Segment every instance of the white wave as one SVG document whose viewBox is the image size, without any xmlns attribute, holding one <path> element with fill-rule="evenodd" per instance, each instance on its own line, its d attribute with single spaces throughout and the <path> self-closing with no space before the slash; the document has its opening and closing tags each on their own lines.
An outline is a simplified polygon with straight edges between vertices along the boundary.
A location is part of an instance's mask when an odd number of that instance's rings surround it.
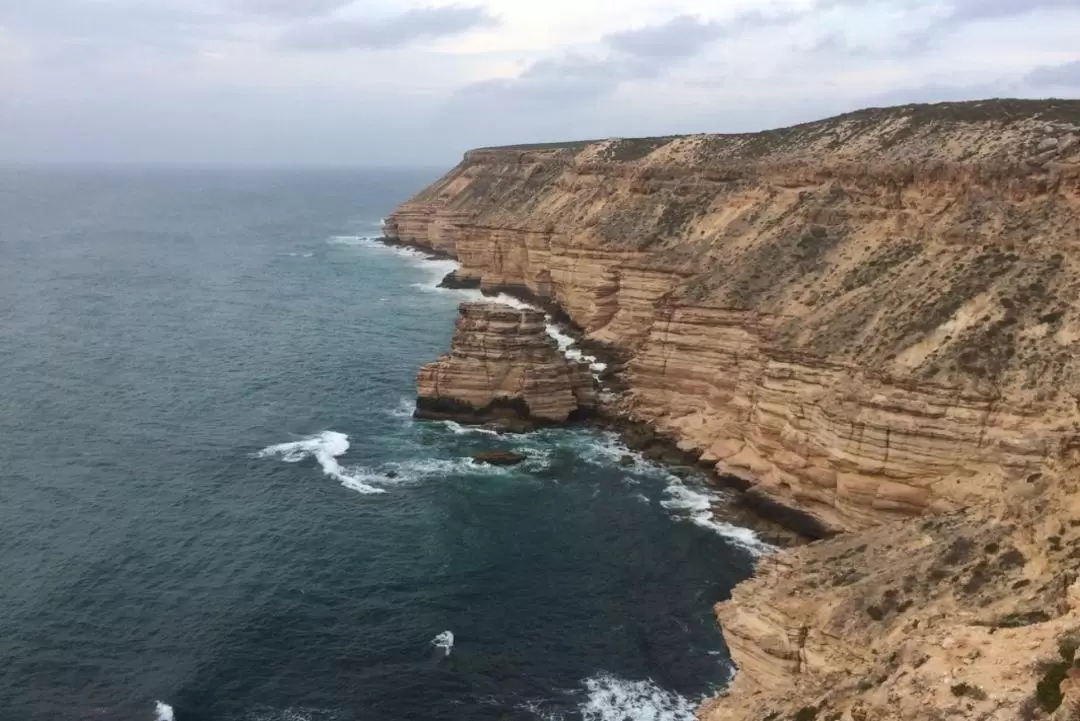
<svg viewBox="0 0 1080 721">
<path fill-rule="evenodd" d="M 695 721 L 695 711 L 698 703 L 660 687 L 651 681 L 630 681 L 608 674 L 603 673 L 584 681 L 588 697 L 580 708 L 583 721 Z"/>
<path fill-rule="evenodd" d="M 390 410 L 389 414 L 395 418 L 412 419 L 416 403 L 415 399 L 402 397 L 399 401 L 397 406 Z"/>
<path fill-rule="evenodd" d="M 606 371 L 609 366 L 605 363 L 601 362 L 594 356 L 583 353 L 577 346 L 577 340 L 565 332 L 552 320 L 551 316 L 547 314 L 546 332 L 556 343 L 563 354 L 569 359 L 588 363 L 591 370 L 596 374 Z"/>
<path fill-rule="evenodd" d="M 647 505 L 651 505 L 652 502 L 650 498 L 643 494 L 639 493 L 634 495 L 634 498 Z"/>
<path fill-rule="evenodd" d="M 465 426 L 454 421 L 443 421 L 442 423 L 445 428 L 455 435 L 470 435 L 472 434 L 487 435 L 498 437 L 501 435 L 498 431 L 480 426 Z"/>
<path fill-rule="evenodd" d="M 397 482 L 417 482 L 432 478 L 439 478 L 451 475 L 510 475 L 514 468 L 480 463 L 469 457 L 459 457 L 451 459 L 438 459 L 434 458 L 420 459 L 402 462 L 389 462 L 383 466 L 383 474 L 394 473 Z"/>
<path fill-rule="evenodd" d="M 453 632 L 448 630 L 439 634 L 432 639 L 430 643 L 433 646 L 444 651 L 445 655 L 449 656 L 454 646 L 455 640 Z"/>
<path fill-rule="evenodd" d="M 776 550 L 773 546 L 761 540 L 754 531 L 715 518 L 712 512 L 712 504 L 720 498 L 703 490 L 690 488 L 678 479 L 674 479 L 664 491 L 670 497 L 660 503 L 664 508 L 674 511 L 677 517 L 684 512 L 686 519 L 699 526 L 715 532 L 731 541 L 755 556 L 761 556 Z"/>
<path fill-rule="evenodd" d="M 542 721 L 565 721 L 565 714 L 560 711 L 544 709 L 545 701 L 527 701 L 517 705 L 516 708 L 526 712 L 538 719 Z"/>
<path fill-rule="evenodd" d="M 602 431 L 589 439 L 588 443 L 582 448 L 580 455 L 582 459 L 595 465 L 608 466 L 613 465 L 624 465 L 629 458 L 630 464 L 625 466 L 627 471 L 642 475 L 658 476 L 672 480 L 677 478 L 662 466 L 647 459 L 639 452 L 631 450 L 621 440 L 617 433 L 610 431 Z"/>
<path fill-rule="evenodd" d="M 175 716 L 173 707 L 161 701 L 155 701 L 155 717 L 156 721 L 175 721 Z"/>
<path fill-rule="evenodd" d="M 341 466 L 337 459 L 348 451 L 350 445 L 347 435 L 332 431 L 325 431 L 316 435 L 305 438 L 299 441 L 271 446 L 264 449 L 256 455 L 261 458 L 278 456 L 285 462 L 295 463 L 313 457 L 320 465 L 325 475 L 337 480 L 345 487 L 363 494 L 381 494 L 387 491 L 370 484 L 378 479 L 387 480 L 385 476 L 378 476 L 365 470 L 351 471 Z"/>
</svg>

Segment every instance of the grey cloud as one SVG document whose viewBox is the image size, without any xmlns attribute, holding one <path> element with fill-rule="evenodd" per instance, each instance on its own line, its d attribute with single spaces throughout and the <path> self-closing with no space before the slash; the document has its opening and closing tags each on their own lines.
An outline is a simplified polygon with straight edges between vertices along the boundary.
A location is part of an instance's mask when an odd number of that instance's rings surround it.
<svg viewBox="0 0 1080 721">
<path fill-rule="evenodd" d="M 1080 58 L 1078 60 L 1055 66 L 1043 66 L 1035 69 L 1025 77 L 1025 82 L 1035 87 L 1063 87 L 1080 88 Z"/>
<path fill-rule="evenodd" d="M 951 10 L 946 22 L 952 24 L 1017 16 L 1040 10 L 1069 9 L 1077 9 L 1077 0 L 953 0 Z"/>
<path fill-rule="evenodd" d="M 501 111 L 522 111 L 559 105 L 576 104 L 598 99 L 612 92 L 623 82 L 659 77 L 670 71 L 678 63 L 695 55 L 727 32 L 728 26 L 701 20 L 695 16 L 681 15 L 661 24 L 607 34 L 601 41 L 609 51 L 606 55 L 592 57 L 575 54 L 541 60 L 530 66 L 515 78 L 481 82 L 463 88 L 455 94 L 451 105 L 463 109 L 480 105 Z"/>
<path fill-rule="evenodd" d="M 723 26 L 714 22 L 701 22 L 695 16 L 681 15 L 663 24 L 609 34 L 605 38 L 605 42 L 614 50 L 632 56 L 657 59 L 690 57 L 698 53 L 703 46 L 716 39 L 723 32 Z"/>
<path fill-rule="evenodd" d="M 497 25 L 497 20 L 484 7 L 451 5 L 410 10 L 390 17 L 367 20 L 332 19 L 313 21 L 288 29 L 280 39 L 281 46 L 289 49 L 303 51 L 334 51 L 358 48 L 375 49 L 401 47 L 423 39 L 431 39 L 459 35 L 476 29 Z"/>
<path fill-rule="evenodd" d="M 232 6 L 239 10 L 261 15 L 295 18 L 314 17 L 329 15 L 354 3 L 354 0 L 233 0 Z"/>
</svg>

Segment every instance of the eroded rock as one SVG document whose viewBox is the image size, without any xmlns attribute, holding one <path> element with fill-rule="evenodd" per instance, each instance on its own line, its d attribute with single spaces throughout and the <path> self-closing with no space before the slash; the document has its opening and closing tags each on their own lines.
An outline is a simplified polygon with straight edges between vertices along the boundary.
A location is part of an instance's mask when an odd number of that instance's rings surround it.
<svg viewBox="0 0 1080 721">
<path fill-rule="evenodd" d="M 479 424 L 489 423 L 508 431 L 523 431 L 537 424 L 557 424 L 583 417 L 595 408 L 597 395 L 595 383 L 587 364 L 567 359 L 546 332 L 544 312 L 531 309 L 520 309 L 492 302 L 462 303 L 450 352 L 423 367 L 418 374 L 416 417 Z"/>
</svg>

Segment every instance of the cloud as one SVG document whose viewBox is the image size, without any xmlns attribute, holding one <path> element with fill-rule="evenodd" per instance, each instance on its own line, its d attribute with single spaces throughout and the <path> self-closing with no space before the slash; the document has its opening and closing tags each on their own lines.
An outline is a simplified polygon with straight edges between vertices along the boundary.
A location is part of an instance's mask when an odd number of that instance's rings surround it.
<svg viewBox="0 0 1080 721">
<path fill-rule="evenodd" d="M 626 82 L 663 76 L 679 63 L 698 54 L 727 31 L 727 26 L 714 22 L 704 22 L 695 16 L 681 15 L 661 24 L 610 33 L 601 38 L 601 54 L 591 56 L 575 52 L 536 61 L 514 78 L 489 80 L 467 86 L 456 93 L 451 104 L 469 108 L 479 104 L 504 110 L 519 110 L 600 99 Z"/>
<path fill-rule="evenodd" d="M 418 41 L 436 39 L 463 34 L 476 29 L 495 26 L 499 22 L 484 7 L 452 5 L 408 10 L 399 14 L 373 20 L 330 19 L 313 21 L 289 28 L 280 38 L 281 47 L 299 51 L 336 51 L 352 49 L 379 49 L 403 47 Z"/>
<path fill-rule="evenodd" d="M 231 5 L 238 10 L 249 12 L 253 14 L 289 18 L 315 17 L 328 15 L 351 5 L 356 0 L 233 0 Z"/>
<path fill-rule="evenodd" d="M 984 20 L 1007 18 L 1026 14 L 1040 10 L 1073 9 L 1077 8 L 1076 0 L 953 0 L 950 11 L 945 20 L 946 23 L 952 25 Z"/>
<path fill-rule="evenodd" d="M 1025 78 L 1025 82 L 1036 87 L 1063 87 L 1080 88 L 1080 58 L 1078 60 L 1059 65 L 1049 66 L 1042 66 L 1029 73 Z"/>
<path fill-rule="evenodd" d="M 604 40 L 614 51 L 630 56 L 657 59 L 684 58 L 693 56 L 705 45 L 716 39 L 724 29 L 717 22 L 702 22 L 696 17 L 688 15 L 680 15 L 663 24 L 608 34 Z"/>
</svg>

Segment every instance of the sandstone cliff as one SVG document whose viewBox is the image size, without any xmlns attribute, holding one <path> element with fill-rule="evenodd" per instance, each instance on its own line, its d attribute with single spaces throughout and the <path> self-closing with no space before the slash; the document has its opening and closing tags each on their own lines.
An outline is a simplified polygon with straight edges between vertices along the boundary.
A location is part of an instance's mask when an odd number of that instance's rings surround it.
<svg viewBox="0 0 1080 721">
<path fill-rule="evenodd" d="M 651 424 L 726 474 L 741 477 L 765 498 L 810 512 L 826 529 L 851 530 L 928 512 L 945 511 L 1001 495 L 1006 488 L 1038 470 L 1078 433 L 1080 315 L 1075 306 L 1080 283 L 1080 102 L 990 101 L 863 111 L 804 126 L 750 135 L 706 135 L 471 151 L 456 168 L 389 218 L 388 236 L 450 254 L 462 263 L 458 277 L 488 288 L 516 288 L 558 304 L 590 339 L 611 344 L 629 358 L 623 412 Z"/>
<path fill-rule="evenodd" d="M 608 344 L 622 360 L 620 411 L 665 433 L 689 453 L 752 486 L 756 499 L 810 513 L 824 529 L 849 534 L 770 557 L 717 611 L 740 672 L 728 694 L 702 708 L 707 721 L 1072 718 L 1080 711 L 1080 590 L 1076 568 L 1080 552 L 1080 176 L 1080 101 L 986 101 L 867 110 L 803 126 L 749 135 L 707 135 L 478 150 L 392 216 L 387 234 L 458 258 L 462 281 L 523 291 L 558 305 L 594 342 Z"/>
<path fill-rule="evenodd" d="M 544 312 L 483 302 L 462 304 L 450 352 L 420 369 L 417 384 L 418 397 L 416 416 L 429 419 L 450 419 L 470 423 L 494 423 L 521 430 L 528 423 L 562 423 L 592 410 L 596 404 L 595 382 L 586 364 L 568 360 L 546 332 Z"/>
</svg>

